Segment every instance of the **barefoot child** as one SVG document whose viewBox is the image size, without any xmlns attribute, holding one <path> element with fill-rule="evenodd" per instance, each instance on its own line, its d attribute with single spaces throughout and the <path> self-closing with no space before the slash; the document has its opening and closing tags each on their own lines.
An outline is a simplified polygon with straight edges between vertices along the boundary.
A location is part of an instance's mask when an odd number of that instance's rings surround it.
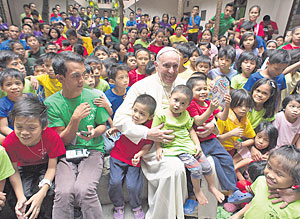
<svg viewBox="0 0 300 219">
<path fill-rule="evenodd" d="M 251 188 L 255 196 L 252 201 L 241 210 L 229 219 L 238 219 L 243 218 L 247 219 L 258 218 L 285 218 L 294 219 L 299 218 L 300 212 L 300 200 L 290 203 L 286 208 L 281 208 L 281 203 L 272 203 L 274 200 L 268 198 L 270 195 L 270 190 L 282 189 L 286 189 L 294 187 L 299 186 L 300 172 L 299 173 L 300 165 L 300 150 L 291 145 L 284 145 L 270 153 L 267 165 L 264 171 L 264 176 L 259 176 L 256 180 L 251 186 Z"/>
<path fill-rule="evenodd" d="M 126 178 L 126 182 L 129 195 L 129 202 L 134 213 L 134 219 L 144 219 L 144 213 L 141 206 L 141 196 L 143 185 L 143 179 L 140 164 L 141 157 L 148 152 L 151 147 L 152 142 L 149 140 L 142 140 L 137 144 L 135 144 L 124 135 L 121 135 L 120 139 L 116 142 L 114 147 L 111 152 L 110 163 L 110 173 L 109 196 L 114 205 L 114 219 L 124 219 L 124 208 L 123 185 L 124 178 Z M 153 116 L 156 106 L 156 102 L 154 98 L 147 94 L 143 94 L 138 96 L 133 105 L 132 110 L 132 121 L 137 125 L 143 125 L 150 127 Z M 107 134 L 110 135 L 118 131 L 115 127 L 107 131 Z"/>
<path fill-rule="evenodd" d="M 194 129 L 196 130 L 198 126 L 200 126 L 205 123 L 209 123 L 213 121 L 215 117 L 222 121 L 226 120 L 228 116 L 231 99 L 230 95 L 228 94 L 224 97 L 226 104 L 224 110 L 221 112 L 219 108 L 218 109 L 219 103 L 217 100 L 209 101 L 207 99 L 209 91 L 206 81 L 206 76 L 203 74 L 199 74 L 199 76 L 190 78 L 187 82 L 187 86 L 193 91 L 193 99 L 190 105 L 187 109 L 190 115 L 190 116 L 194 118 Z M 216 134 L 211 134 L 204 138 L 199 138 L 201 145 L 203 151 L 206 156 L 210 155 L 213 159 L 215 164 L 216 170 L 217 175 L 222 189 L 229 191 L 229 196 L 233 196 L 229 199 L 237 201 L 233 202 L 241 202 L 244 198 L 240 193 L 236 185 L 237 181 L 235 176 L 233 163 L 232 158 L 218 140 Z M 218 195 L 217 198 L 220 203 L 224 200 L 224 195 Z"/>
<path fill-rule="evenodd" d="M 14 190 L 17 201 L 15 211 L 18 218 L 44 218 L 50 219 L 52 214 L 52 209 L 54 193 L 52 182 L 54 178 L 56 170 L 57 159 L 66 152 L 63 142 L 57 133 L 53 130 L 47 127 L 47 107 L 35 96 L 22 98 L 17 101 L 11 113 L 14 127 L 14 131 L 4 139 L 3 145 L 7 152 L 15 169 L 15 173 L 10 178 L 10 182 Z"/>
<path fill-rule="evenodd" d="M 171 143 L 155 143 L 156 147 L 156 157 L 158 161 L 164 158 L 162 156 L 178 156 L 184 163 L 186 167 L 191 173 L 191 178 L 196 198 L 201 205 L 207 204 L 208 202 L 200 187 L 200 180 L 203 174 L 208 182 L 210 190 L 221 203 L 225 197 L 215 188 L 212 172 L 212 169 L 204 154 L 202 152 L 199 140 L 193 127 L 193 119 L 191 118 L 186 110 L 192 100 L 193 96 L 191 89 L 184 85 L 178 85 L 172 90 L 169 102 L 169 108 L 164 109 L 163 111 L 155 115 L 153 122 L 152 127 L 156 127 L 162 123 L 164 123 L 163 129 L 170 130 L 175 130 L 172 134 L 176 136 Z"/>
</svg>

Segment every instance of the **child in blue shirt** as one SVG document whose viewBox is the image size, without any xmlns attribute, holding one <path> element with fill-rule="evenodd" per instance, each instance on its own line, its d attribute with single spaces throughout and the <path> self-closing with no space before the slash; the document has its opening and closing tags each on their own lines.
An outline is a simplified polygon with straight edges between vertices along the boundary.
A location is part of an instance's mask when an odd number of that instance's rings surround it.
<svg viewBox="0 0 300 219">
<path fill-rule="evenodd" d="M 277 84 L 280 90 L 281 91 L 285 89 L 286 89 L 286 83 L 284 75 L 282 73 L 287 66 L 288 68 L 289 62 L 290 64 L 291 58 L 289 52 L 285 50 L 274 50 L 269 57 L 269 59 L 266 64 L 266 68 L 251 75 L 246 83 L 243 88 L 247 90 L 248 91 L 250 91 L 255 82 L 259 80 L 259 79 L 266 78 L 273 79 Z M 281 98 L 280 91 L 279 94 L 277 106 L 278 107 L 279 107 Z"/>
</svg>

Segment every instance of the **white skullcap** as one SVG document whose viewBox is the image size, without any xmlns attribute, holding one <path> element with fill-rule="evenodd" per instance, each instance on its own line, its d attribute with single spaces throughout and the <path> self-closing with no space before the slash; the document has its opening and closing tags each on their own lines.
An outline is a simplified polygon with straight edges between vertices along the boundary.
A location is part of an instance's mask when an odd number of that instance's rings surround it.
<svg viewBox="0 0 300 219">
<path fill-rule="evenodd" d="M 165 47 L 159 51 L 156 58 L 157 62 L 159 58 L 162 54 L 163 54 L 167 52 L 173 51 L 177 53 L 180 58 L 180 55 L 177 49 L 176 49 L 172 47 Z"/>
</svg>

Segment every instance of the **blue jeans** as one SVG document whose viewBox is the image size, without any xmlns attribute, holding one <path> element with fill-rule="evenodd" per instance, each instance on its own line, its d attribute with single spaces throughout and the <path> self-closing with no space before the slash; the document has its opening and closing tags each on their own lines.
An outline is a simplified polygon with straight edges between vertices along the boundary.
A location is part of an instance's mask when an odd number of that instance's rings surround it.
<svg viewBox="0 0 300 219">
<path fill-rule="evenodd" d="M 141 197 L 143 186 L 143 175 L 140 167 L 131 166 L 117 159 L 110 157 L 110 179 L 108 191 L 110 199 L 115 207 L 119 207 L 124 206 L 124 202 L 123 187 L 124 177 L 126 178 L 126 182 L 129 198 L 129 202 L 132 209 L 136 208 L 141 206 Z"/>
</svg>

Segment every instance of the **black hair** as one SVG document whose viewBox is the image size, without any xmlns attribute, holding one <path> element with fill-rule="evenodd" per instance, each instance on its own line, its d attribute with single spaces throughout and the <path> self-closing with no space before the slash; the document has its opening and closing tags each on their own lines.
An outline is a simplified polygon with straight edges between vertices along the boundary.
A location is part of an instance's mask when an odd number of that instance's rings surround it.
<svg viewBox="0 0 300 219">
<path fill-rule="evenodd" d="M 233 3 L 227 3 L 225 6 L 225 8 L 228 7 L 234 7 Z"/>
<path fill-rule="evenodd" d="M 259 15 L 261 11 L 261 7 L 258 5 L 254 5 L 249 8 L 249 12 L 254 8 L 258 8 L 259 13 Z"/>
<path fill-rule="evenodd" d="M 57 54 L 53 52 L 51 52 L 43 54 L 39 57 L 42 59 L 42 60 L 44 64 L 45 60 L 53 60 Z"/>
<path fill-rule="evenodd" d="M 252 31 L 250 30 L 254 31 L 255 23 L 248 20 L 246 20 L 240 25 L 240 29 L 242 29 L 242 28 L 246 30 L 247 31 Z"/>
<path fill-rule="evenodd" d="M 52 42 L 47 42 L 45 46 L 46 50 L 48 46 L 52 45 L 53 46 L 57 46 Z"/>
<path fill-rule="evenodd" d="M 96 56 L 94 55 L 90 56 L 87 56 L 84 61 L 84 63 L 90 65 L 91 63 L 102 64 L 101 60 Z"/>
<path fill-rule="evenodd" d="M 23 46 L 21 42 L 16 40 L 11 40 L 8 45 L 9 50 L 12 51 L 14 50 L 14 46 L 17 44 L 19 44 Z"/>
<path fill-rule="evenodd" d="M 84 61 L 83 57 L 70 51 L 65 51 L 56 55 L 52 62 L 52 66 L 54 71 L 56 75 L 61 75 L 65 76 L 66 72 L 68 71 L 66 64 L 68 62 L 84 63 Z"/>
<path fill-rule="evenodd" d="M 146 30 L 148 33 L 148 29 L 145 27 L 141 27 L 138 31 L 139 34 L 141 34 L 143 30 Z"/>
<path fill-rule="evenodd" d="M 300 26 L 295 26 L 297 27 L 292 28 L 291 32 L 292 30 L 292 34 L 294 34 L 294 32 L 298 29 L 300 29 Z"/>
<path fill-rule="evenodd" d="M 196 50 L 199 56 L 203 55 L 202 51 L 197 47 L 195 46 L 191 46 L 190 44 L 190 49 L 191 55 L 191 57 Z M 195 42 L 191 41 L 189 42 L 193 42 L 193 43 Z"/>
<path fill-rule="evenodd" d="M 254 130 L 256 134 L 256 135 L 261 132 L 263 131 L 268 137 L 269 141 L 269 144 L 267 148 L 260 150 L 262 154 L 264 154 L 270 151 L 274 148 L 275 148 L 277 144 L 278 132 L 277 128 L 271 123 L 266 121 L 262 121 Z M 258 147 L 257 149 L 259 150 Z"/>
<path fill-rule="evenodd" d="M 23 24 L 22 27 L 22 29 L 26 26 L 30 27 L 32 30 L 32 26 L 29 24 Z"/>
<path fill-rule="evenodd" d="M 68 38 L 72 36 L 76 38 L 77 38 L 77 34 L 75 29 L 68 29 L 66 33 L 66 37 Z M 50 34 L 50 31 L 49 32 Z"/>
<path fill-rule="evenodd" d="M 274 39 L 277 40 L 280 38 L 284 39 L 285 38 L 281 35 L 279 36 L 278 36 Z"/>
<path fill-rule="evenodd" d="M 268 49 L 270 50 L 265 50 L 262 55 L 261 59 L 261 63 L 262 65 L 269 56 L 270 58 L 271 53 L 275 50 Z"/>
<path fill-rule="evenodd" d="M 109 79 L 109 76 L 111 73 L 112 66 L 115 65 L 119 64 L 117 60 L 114 58 L 111 57 L 107 58 L 101 61 L 102 65 L 106 70 L 108 77 Z"/>
<path fill-rule="evenodd" d="M 176 48 L 183 56 L 183 58 L 188 58 L 188 60 L 191 56 L 191 54 L 189 46 L 185 43 L 181 44 L 178 44 L 176 47 Z"/>
<path fill-rule="evenodd" d="M 251 89 L 250 94 L 252 99 L 252 96 L 255 90 L 262 85 L 267 84 L 269 85 L 270 89 L 270 96 L 268 100 L 263 104 L 263 107 L 266 111 L 263 117 L 264 118 L 271 118 L 274 116 L 276 108 L 276 101 L 279 94 L 278 90 L 278 86 L 276 82 L 274 80 L 266 78 L 263 78 L 255 82 Z M 254 103 L 255 105 L 255 102 Z"/>
<path fill-rule="evenodd" d="M 15 78 L 21 80 L 23 85 L 25 84 L 24 74 L 19 71 L 15 69 L 11 68 L 6 68 L 8 69 L 4 69 L 0 74 L 0 86 L 3 87 L 4 83 L 4 82 L 8 77 L 13 78 Z"/>
<path fill-rule="evenodd" d="M 28 8 L 29 8 L 29 5 L 27 4 L 23 4 L 23 9 Z"/>
<path fill-rule="evenodd" d="M 58 35 L 57 39 L 59 39 L 61 36 L 60 32 L 57 28 L 53 27 L 52 26 L 49 30 L 48 35 L 50 40 L 52 40 L 53 39 L 51 35 L 50 36 L 51 30 L 55 30 L 56 31 Z M 69 30 L 68 29 L 68 31 L 69 31 Z"/>
<path fill-rule="evenodd" d="M 209 57 L 205 55 L 200 55 L 196 60 L 196 66 L 200 63 L 205 63 L 209 64 L 210 68 L 212 64 L 211 61 L 210 57 Z"/>
<path fill-rule="evenodd" d="M 219 52 L 218 53 L 218 58 L 221 58 L 225 56 L 226 58 L 231 59 L 232 63 L 235 61 L 236 54 L 235 50 L 232 46 L 228 45 L 225 46 L 220 48 Z"/>
<path fill-rule="evenodd" d="M 170 19 L 170 22 L 172 18 L 173 19 L 175 19 L 175 25 L 176 23 L 176 17 L 175 16 L 171 16 Z M 173 25 L 171 23 L 169 24 Z M 176 29 L 176 28 L 175 27 L 175 29 Z"/>
<path fill-rule="evenodd" d="M 148 61 L 148 63 L 146 64 L 146 68 L 145 71 L 146 69 L 146 74 L 149 75 L 151 75 L 155 70 L 155 68 L 154 61 L 150 61 L 152 60 Z"/>
<path fill-rule="evenodd" d="M 73 52 L 78 54 L 82 56 L 83 56 L 84 52 L 84 48 L 83 45 L 79 44 L 74 44 L 73 48 Z"/>
<path fill-rule="evenodd" d="M 27 20 L 31 20 L 33 23 L 33 19 L 29 17 L 28 18 L 27 16 L 22 19 L 22 24 L 24 24 L 24 21 Z"/>
<path fill-rule="evenodd" d="M 206 42 L 199 42 L 198 45 L 199 49 L 201 47 L 199 46 L 204 46 L 208 49 L 211 49 L 211 47 L 210 43 Z"/>
<path fill-rule="evenodd" d="M 18 99 L 15 103 L 13 108 L 9 115 L 9 118 L 14 122 L 16 117 L 22 117 L 39 118 L 40 124 L 41 122 L 42 129 L 46 127 L 48 123 L 48 119 L 47 108 L 44 104 L 44 103 L 39 100 L 38 96 L 34 95 L 23 97 L 22 97 Z"/>
<path fill-rule="evenodd" d="M 55 7 L 53 8 L 52 9 L 52 13 L 54 10 L 58 11 Z"/>
<path fill-rule="evenodd" d="M 109 50 L 106 46 L 102 45 L 98 45 L 100 46 L 95 47 L 93 53 L 95 54 L 98 50 L 103 51 L 109 56 L 110 55 Z"/>
<path fill-rule="evenodd" d="M 267 46 L 271 43 L 275 43 L 277 48 L 278 44 L 277 44 L 276 40 L 269 40 L 266 42 L 266 46 Z"/>
<path fill-rule="evenodd" d="M 158 17 L 159 19 L 159 16 L 153 16 L 153 19 L 151 23 L 154 24 L 155 23 L 155 19 Z"/>
<path fill-rule="evenodd" d="M 32 12 L 31 10 L 31 15 L 34 16 L 39 16 L 39 12 L 37 10 L 33 10 Z"/>
<path fill-rule="evenodd" d="M 89 65 L 85 63 L 85 72 L 83 73 L 84 75 L 87 74 L 94 74 L 93 68 Z"/>
<path fill-rule="evenodd" d="M 5 50 L 1 50 L 0 53 L 0 67 L 2 68 L 6 68 L 9 63 L 13 60 L 19 59 L 19 56 L 12 51 Z"/>
<path fill-rule="evenodd" d="M 124 64 L 119 64 L 116 63 L 112 64 L 112 65 L 110 69 L 110 71 L 108 71 L 108 78 L 113 80 L 115 81 L 118 71 L 122 71 L 124 70 L 128 72 L 129 71 L 128 66 Z M 108 69 L 107 67 L 106 69 Z"/>
<path fill-rule="evenodd" d="M 165 30 L 166 30 L 170 33 L 171 37 L 174 33 L 174 29 L 170 27 L 166 27 Z"/>
<path fill-rule="evenodd" d="M 137 54 L 142 51 L 146 52 L 148 54 L 149 60 L 150 58 L 150 54 L 149 50 L 143 47 L 135 51 L 135 57 L 137 57 Z"/>
<path fill-rule="evenodd" d="M 254 43 L 252 47 L 252 49 L 258 48 L 257 47 L 257 40 L 255 34 L 252 32 L 247 32 L 245 33 L 244 33 L 241 39 L 239 44 L 240 48 L 244 50 L 245 48 L 243 44 L 245 40 L 246 40 L 250 37 L 253 36 L 254 38 Z"/>
<path fill-rule="evenodd" d="M 199 6 L 198 5 L 194 5 L 193 8 L 197 8 L 199 11 Z"/>
<path fill-rule="evenodd" d="M 62 46 L 66 47 L 70 46 L 70 44 L 68 40 L 63 40 L 62 42 Z"/>
<path fill-rule="evenodd" d="M 97 44 L 101 43 L 102 45 L 102 41 L 98 38 L 94 38 L 93 40 L 92 38 L 92 44 L 94 49 L 96 47 L 97 45 Z"/>
<path fill-rule="evenodd" d="M 73 6 L 73 10 L 76 9 L 74 10 L 78 11 L 78 8 L 74 7 Z"/>
<path fill-rule="evenodd" d="M 101 35 L 100 29 L 96 28 L 98 27 L 93 27 L 95 28 L 92 28 L 93 32 L 94 35 L 95 33 L 96 38 L 99 38 Z"/>
<path fill-rule="evenodd" d="M 112 41 L 112 36 L 110 35 L 105 35 L 104 40 L 104 45 L 108 47 L 108 45 L 106 41 L 109 37 Z"/>
<path fill-rule="evenodd" d="M 259 176 L 263 176 L 264 175 L 264 171 L 267 164 L 267 161 L 266 160 L 263 160 L 259 161 L 251 162 L 248 166 L 248 170 L 249 176 L 252 182 L 254 182 Z"/>
<path fill-rule="evenodd" d="M 255 71 L 259 68 L 260 64 L 258 56 L 253 53 L 254 52 L 245 51 L 243 52 L 242 52 L 238 59 L 236 64 L 237 68 L 237 71 L 240 73 L 242 73 L 242 63 L 247 60 L 248 62 L 248 60 L 253 61 L 255 61 L 256 65 L 252 73 L 257 72 Z"/>
<path fill-rule="evenodd" d="M 188 86 L 184 85 L 178 85 L 172 90 L 171 95 L 175 93 L 180 93 L 185 94 L 189 101 L 189 103 L 192 101 L 193 97 L 193 93 L 192 91 Z"/>
<path fill-rule="evenodd" d="M 136 54 L 136 50 L 137 51 L 141 49 L 144 48 L 141 44 L 137 44 L 133 46 L 133 49 Z"/>
<path fill-rule="evenodd" d="M 156 107 L 157 104 L 155 99 L 151 96 L 147 94 L 142 94 L 138 96 L 134 102 L 133 106 L 134 105 L 136 104 L 134 103 L 139 103 L 143 105 L 146 105 L 148 108 L 150 116 L 151 115 L 153 115 L 155 111 Z"/>
<path fill-rule="evenodd" d="M 137 30 L 137 28 L 132 28 L 127 32 L 130 33 L 134 30 Z"/>
<path fill-rule="evenodd" d="M 272 151 L 271 152 L 269 156 L 268 161 L 272 158 L 274 157 L 278 157 L 280 159 L 277 159 L 278 165 L 280 165 L 286 173 L 288 173 L 292 178 L 296 186 L 300 184 L 300 149 L 296 148 L 296 146 L 294 145 L 284 145 Z"/>
<path fill-rule="evenodd" d="M 285 98 L 282 102 L 282 107 L 284 111 L 286 107 L 291 101 L 295 101 L 299 103 L 300 103 L 300 94 L 292 94 L 286 97 Z"/>
<path fill-rule="evenodd" d="M 269 63 L 272 64 L 289 64 L 291 60 L 291 57 L 288 51 L 286 50 L 275 50 L 270 54 L 269 59 Z"/>
<path fill-rule="evenodd" d="M 252 99 L 248 92 L 246 90 L 242 89 L 236 89 L 238 90 L 233 90 L 231 93 L 231 98 L 232 100 L 230 104 L 230 108 L 233 109 L 236 107 L 242 106 L 244 104 L 251 109 L 251 107 L 252 109 L 254 104 Z"/>
<path fill-rule="evenodd" d="M 263 21 L 270 21 L 271 20 L 269 15 L 265 15 L 263 18 Z"/>
<path fill-rule="evenodd" d="M 198 81 L 205 81 L 203 82 L 207 83 L 207 79 L 206 75 L 200 72 L 195 72 L 192 74 L 195 74 L 195 76 L 191 76 L 186 83 L 186 86 L 190 88 L 192 90 Z"/>
<path fill-rule="evenodd" d="M 30 34 L 26 34 L 25 36 L 25 40 L 27 43 L 27 40 L 31 37 L 33 37 L 37 39 L 37 37 L 32 33 L 28 33 Z"/>
<path fill-rule="evenodd" d="M 125 64 L 126 64 L 129 57 L 135 57 L 135 54 L 132 52 L 127 52 L 124 57 L 123 62 Z"/>
</svg>

